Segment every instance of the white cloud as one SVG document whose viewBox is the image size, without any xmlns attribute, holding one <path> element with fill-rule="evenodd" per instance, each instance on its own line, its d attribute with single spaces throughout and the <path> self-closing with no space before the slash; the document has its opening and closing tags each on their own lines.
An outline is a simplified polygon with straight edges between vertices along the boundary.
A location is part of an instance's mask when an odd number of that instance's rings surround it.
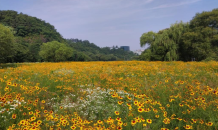
<svg viewBox="0 0 218 130">
<path fill-rule="evenodd" d="M 167 8 L 181 6 L 189 4 L 195 3 L 199 1 L 202 1 L 200 0 L 187 0 L 189 1 L 185 0 L 184 1 L 177 3 L 171 3 L 163 4 L 149 9 L 156 9 Z"/>
</svg>

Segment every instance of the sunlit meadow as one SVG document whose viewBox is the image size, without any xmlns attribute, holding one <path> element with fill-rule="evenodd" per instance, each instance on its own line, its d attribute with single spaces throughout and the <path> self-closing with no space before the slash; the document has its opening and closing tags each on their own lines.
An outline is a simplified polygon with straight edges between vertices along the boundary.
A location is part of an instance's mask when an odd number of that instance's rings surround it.
<svg viewBox="0 0 218 130">
<path fill-rule="evenodd" d="M 17 64 L 15 68 L 8 68 L 0 69 L 0 129 L 4 129 L 27 130 L 32 129 L 36 130 L 40 129 L 44 130 L 83 129 L 113 129 L 136 130 L 181 130 L 185 129 L 204 130 L 218 130 L 218 62 L 151 62 L 129 61 L 127 62 L 121 61 L 119 62 L 75 62 L 53 63 L 29 63 Z"/>
</svg>

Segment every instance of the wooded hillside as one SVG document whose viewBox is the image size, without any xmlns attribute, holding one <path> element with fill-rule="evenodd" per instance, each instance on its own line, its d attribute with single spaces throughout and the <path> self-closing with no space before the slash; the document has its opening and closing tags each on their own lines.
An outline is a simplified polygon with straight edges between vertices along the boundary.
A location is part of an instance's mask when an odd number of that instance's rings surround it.
<svg viewBox="0 0 218 130">
<path fill-rule="evenodd" d="M 117 47 L 110 48 L 108 47 L 101 48 L 93 43 L 91 43 L 87 40 L 77 40 L 77 42 L 72 41 L 72 39 L 64 39 L 56 30 L 54 26 L 38 18 L 14 11 L 11 10 L 3 11 L 0 10 L 0 40 L 1 38 L 0 45 L 0 63 L 17 62 L 37 62 L 48 61 L 52 62 L 67 61 L 104 61 L 127 60 L 131 60 L 137 57 L 133 52 L 129 51 L 125 51 Z"/>
</svg>

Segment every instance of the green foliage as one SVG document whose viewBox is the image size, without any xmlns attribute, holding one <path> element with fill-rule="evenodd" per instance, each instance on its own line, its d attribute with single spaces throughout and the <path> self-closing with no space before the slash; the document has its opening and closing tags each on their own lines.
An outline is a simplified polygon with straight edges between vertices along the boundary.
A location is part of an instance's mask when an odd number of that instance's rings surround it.
<svg viewBox="0 0 218 130">
<path fill-rule="evenodd" d="M 145 50 L 139 57 L 140 60 L 149 61 L 151 60 L 151 49 L 149 48 Z"/>
<path fill-rule="evenodd" d="M 184 24 L 183 22 L 179 22 L 181 23 L 177 23 L 170 26 L 172 27 L 162 30 L 161 30 L 157 33 L 151 32 L 145 33 L 141 36 L 140 41 L 140 45 L 143 46 L 147 44 L 150 45 L 149 51 L 148 51 L 144 53 L 143 54 L 140 59 L 142 60 L 163 61 L 171 61 L 176 60 L 179 58 L 178 49 L 179 44 L 181 40 L 182 35 L 184 31 L 187 27 L 187 24 Z"/>
<path fill-rule="evenodd" d="M 43 45 L 41 47 L 39 54 L 42 58 L 42 59 L 46 61 L 53 62 L 65 61 L 72 56 L 73 52 L 71 48 L 67 47 L 65 44 L 57 42 L 58 41 L 55 41 L 51 42 L 43 43 Z"/>
<path fill-rule="evenodd" d="M 141 37 L 140 38 L 140 43 L 141 47 L 145 46 L 146 44 L 151 45 L 155 40 L 155 38 L 157 34 L 152 31 L 151 31 L 147 33 L 143 33 Z"/>
<path fill-rule="evenodd" d="M 5 10 L 0 10 L 0 23 L 2 23 L 5 25 L 13 27 L 15 32 L 15 36 L 27 37 L 34 36 L 43 35 L 47 42 L 57 40 L 55 41 L 64 42 L 64 40 L 61 35 L 57 32 L 55 28 L 51 25 L 42 20 L 35 17 L 32 17 L 25 14 L 10 10 L 4 11 Z"/>
<path fill-rule="evenodd" d="M 195 57 L 198 61 L 202 60 L 211 59 L 217 59 L 218 54 L 215 48 L 217 47 L 217 43 L 218 43 L 217 39 L 218 29 L 218 9 L 214 9 L 214 10 L 207 12 L 197 13 L 195 17 L 190 21 L 190 29 L 188 32 L 184 33 L 183 38 L 184 47 L 182 47 L 188 49 L 186 50 L 185 50 L 181 58 L 182 59 L 187 60 L 191 58 L 191 57 Z"/>
<path fill-rule="evenodd" d="M 14 53 L 13 60 L 17 62 L 27 62 L 28 61 L 30 52 L 29 53 L 28 47 L 19 43 L 14 43 L 13 48 Z"/>
<path fill-rule="evenodd" d="M 197 13 L 195 17 L 188 23 L 183 23 L 183 22 L 172 24 L 168 29 L 161 30 L 157 33 L 151 32 L 145 33 L 141 36 L 140 41 L 140 45 L 143 46 L 147 44 L 150 45 L 148 52 L 144 52 L 140 57 L 141 60 L 150 60 L 154 61 L 158 60 L 163 61 L 171 61 L 176 60 L 189 61 L 195 59 L 196 61 L 207 60 L 218 60 L 218 54 L 217 50 L 218 42 L 218 8 L 208 12 Z"/>
<path fill-rule="evenodd" d="M 93 43 L 91 43 L 87 40 L 81 41 L 83 40 L 73 39 L 68 39 L 66 40 L 68 44 L 68 45 L 76 50 L 76 51 L 73 56 L 73 57 L 70 58 L 70 61 L 108 61 L 125 60 L 132 60 L 132 57 L 136 56 L 133 52 L 129 51 L 124 51 L 123 49 L 116 47 L 115 46 L 111 48 L 107 47 L 105 47 L 101 48 L 96 45 Z M 83 58 L 78 58 L 81 57 Z"/>
<path fill-rule="evenodd" d="M 13 50 L 12 52 L 13 49 L 12 49 L 14 41 L 14 36 L 12 30 L 11 32 L 11 28 L 9 28 L 1 24 L 0 25 L 0 63 L 8 62 L 7 61 L 7 60 L 12 58 L 13 54 Z"/>
</svg>

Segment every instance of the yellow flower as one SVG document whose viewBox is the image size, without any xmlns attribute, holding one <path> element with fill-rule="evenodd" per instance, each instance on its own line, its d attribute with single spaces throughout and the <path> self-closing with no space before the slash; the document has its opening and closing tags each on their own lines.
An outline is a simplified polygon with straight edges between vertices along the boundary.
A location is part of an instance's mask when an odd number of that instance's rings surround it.
<svg viewBox="0 0 218 130">
<path fill-rule="evenodd" d="M 194 122 L 192 123 L 196 123 L 198 121 L 195 119 L 190 119 Z"/>
<path fill-rule="evenodd" d="M 122 101 L 118 101 L 118 103 L 120 106 L 123 102 Z"/>
<path fill-rule="evenodd" d="M 150 119 L 145 120 L 147 121 L 147 123 L 151 124 L 152 122 L 152 120 Z"/>
<path fill-rule="evenodd" d="M 138 108 L 138 112 L 141 112 L 139 113 L 143 112 L 144 109 L 142 108 Z"/>
<path fill-rule="evenodd" d="M 12 119 L 16 119 L 16 114 L 12 114 Z"/>
<path fill-rule="evenodd" d="M 163 121 L 164 124 L 170 124 L 170 119 L 169 118 L 165 118 Z"/>
<path fill-rule="evenodd" d="M 118 115 L 121 114 L 117 111 L 113 112 L 116 114 L 114 115 Z"/>
<path fill-rule="evenodd" d="M 74 125 L 70 127 L 72 130 L 76 129 L 76 126 Z"/>
<path fill-rule="evenodd" d="M 169 102 L 171 102 L 175 100 L 176 99 L 169 99 Z"/>
<path fill-rule="evenodd" d="M 31 121 L 32 121 L 36 120 L 36 117 L 31 117 Z"/>
<path fill-rule="evenodd" d="M 11 82 L 7 82 L 7 85 L 11 85 L 12 83 Z"/>
<path fill-rule="evenodd" d="M 177 120 L 181 121 L 183 119 L 181 118 L 177 118 Z"/>
<path fill-rule="evenodd" d="M 165 128 L 161 128 L 161 130 L 170 130 L 166 128 Z"/>
<path fill-rule="evenodd" d="M 134 101 L 134 105 L 138 105 L 138 101 L 136 101 L 138 100 Z"/>
<path fill-rule="evenodd" d="M 121 118 L 119 117 L 116 118 L 117 121 L 121 121 Z"/>
<path fill-rule="evenodd" d="M 99 124 L 103 124 L 103 121 L 99 120 L 96 122 Z"/>
<path fill-rule="evenodd" d="M 205 123 L 207 126 L 212 126 L 214 124 L 211 122 Z"/>
<path fill-rule="evenodd" d="M 37 123 L 39 125 L 43 122 L 40 120 L 38 120 Z"/>
<path fill-rule="evenodd" d="M 137 122 L 135 120 L 131 120 L 131 125 L 134 126 Z"/>
<path fill-rule="evenodd" d="M 196 93 L 192 92 L 191 91 L 190 95 L 194 95 Z"/>
<path fill-rule="evenodd" d="M 33 115 L 33 111 L 31 111 L 30 110 L 29 115 Z"/>
<path fill-rule="evenodd" d="M 192 126 L 188 125 L 184 126 L 185 129 L 192 129 Z"/>
</svg>

